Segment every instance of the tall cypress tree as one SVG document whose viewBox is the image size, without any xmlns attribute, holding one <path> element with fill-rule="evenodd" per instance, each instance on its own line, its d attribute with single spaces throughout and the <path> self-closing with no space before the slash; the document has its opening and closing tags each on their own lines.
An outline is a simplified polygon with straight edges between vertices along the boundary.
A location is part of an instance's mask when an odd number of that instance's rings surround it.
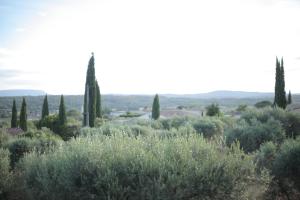
<svg viewBox="0 0 300 200">
<path fill-rule="evenodd" d="M 274 105 L 284 109 L 286 108 L 287 102 L 285 88 L 285 82 L 284 67 L 283 58 L 281 59 L 281 63 L 279 63 L 277 56 L 276 59 L 276 69 L 275 92 Z"/>
<path fill-rule="evenodd" d="M 101 100 L 100 88 L 99 87 L 97 79 L 96 82 L 96 116 L 97 118 L 101 118 L 102 116 Z"/>
<path fill-rule="evenodd" d="M 20 127 L 23 131 L 27 131 L 27 108 L 25 99 L 23 96 L 23 98 L 20 114 Z"/>
<path fill-rule="evenodd" d="M 17 128 L 17 111 L 15 99 L 13 101 L 12 111 L 11 124 L 11 128 Z"/>
<path fill-rule="evenodd" d="M 280 97 L 280 70 L 281 72 L 280 64 L 277 57 L 276 58 L 276 73 L 275 77 L 276 75 L 275 80 L 275 93 L 274 102 L 274 106 L 277 106 L 278 105 L 280 100 L 279 101 Z"/>
<path fill-rule="evenodd" d="M 95 75 L 94 60 L 94 56 L 92 52 L 92 55 L 89 61 L 86 77 L 85 91 L 84 100 L 84 116 L 83 125 L 86 126 L 94 127 L 96 115 L 96 82 Z"/>
<path fill-rule="evenodd" d="M 47 94 L 44 98 L 42 110 L 42 119 L 43 119 L 47 116 L 49 115 L 49 109 L 48 105 Z"/>
<path fill-rule="evenodd" d="M 61 125 L 65 125 L 67 120 L 66 115 L 66 111 L 64 102 L 64 98 L 62 94 L 61 96 L 59 110 L 59 124 Z"/>
<path fill-rule="evenodd" d="M 292 104 L 292 96 L 291 91 L 289 91 L 288 98 L 288 102 L 286 103 L 291 104 Z"/>
<path fill-rule="evenodd" d="M 160 106 L 158 94 L 156 94 L 153 101 L 152 110 L 152 119 L 157 120 L 160 116 Z"/>
</svg>

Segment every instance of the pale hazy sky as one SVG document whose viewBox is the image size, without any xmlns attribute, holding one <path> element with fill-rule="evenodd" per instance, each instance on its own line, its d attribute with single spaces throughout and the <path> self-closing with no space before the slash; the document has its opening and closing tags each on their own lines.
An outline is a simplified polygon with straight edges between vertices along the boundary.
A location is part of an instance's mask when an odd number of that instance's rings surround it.
<svg viewBox="0 0 300 200">
<path fill-rule="evenodd" d="M 92 52 L 94 52 L 96 73 L 102 93 L 144 94 L 165 93 L 197 93 L 215 90 L 274 91 L 275 56 L 284 57 L 286 74 L 286 89 L 295 93 L 300 91 L 300 0 L 146 0 L 14 0 L 0 0 L 0 89 L 40 89 L 52 94 L 83 94 L 88 61 Z"/>
</svg>

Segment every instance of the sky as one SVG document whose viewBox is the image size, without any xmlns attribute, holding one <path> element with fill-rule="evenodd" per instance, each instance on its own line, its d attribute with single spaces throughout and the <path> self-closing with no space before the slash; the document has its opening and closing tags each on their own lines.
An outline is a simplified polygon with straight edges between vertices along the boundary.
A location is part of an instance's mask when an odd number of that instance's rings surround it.
<svg viewBox="0 0 300 200">
<path fill-rule="evenodd" d="M 0 0 L 0 90 L 11 89 L 34 89 L 43 90 L 50 94 L 83 94 L 88 62 L 92 52 L 94 52 L 96 75 L 102 94 L 153 94 L 158 93 L 187 94 L 207 92 L 217 90 L 229 90 L 270 92 L 274 91 L 276 56 L 284 58 L 286 89 L 296 93 L 300 93 L 300 0 L 137 0 Z"/>
</svg>

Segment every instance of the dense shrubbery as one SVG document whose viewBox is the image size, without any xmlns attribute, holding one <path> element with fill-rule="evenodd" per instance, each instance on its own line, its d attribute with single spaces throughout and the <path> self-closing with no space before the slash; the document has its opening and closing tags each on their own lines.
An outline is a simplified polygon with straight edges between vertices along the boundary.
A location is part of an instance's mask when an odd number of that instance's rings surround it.
<svg viewBox="0 0 300 200">
<path fill-rule="evenodd" d="M 178 117 L 155 120 L 143 119 L 109 120 L 97 119 L 98 128 L 80 128 L 77 119 L 71 118 L 60 134 L 53 133 L 50 129 L 42 128 L 38 130 L 32 126 L 29 131 L 18 136 L 8 135 L 6 129 L 0 129 L 0 200 L 7 194 L 15 199 L 209 199 L 287 199 L 286 195 L 291 200 L 300 199 L 300 167 L 300 139 L 295 139 L 300 133 L 300 118 L 298 114 L 290 113 L 280 109 L 248 109 L 238 118 L 224 116 L 218 117 Z M 51 116 L 42 123 L 55 125 L 55 117 Z M 67 142 L 61 141 L 61 137 L 65 140 L 72 139 Z M 70 113 L 71 116 L 79 113 Z M 13 195 L 20 194 L 18 198 Z M 272 174 L 272 180 L 268 174 Z"/>
<path fill-rule="evenodd" d="M 286 180 L 291 181 L 295 186 L 300 193 L 300 138 L 296 139 L 298 140 L 288 140 L 281 146 L 279 151 L 276 155 L 272 169 L 272 173 L 276 176 L 275 177 L 283 182 Z"/>
<path fill-rule="evenodd" d="M 268 120 L 272 118 L 279 121 L 284 129 L 287 137 L 291 137 L 295 138 L 300 135 L 300 115 L 299 113 L 287 112 L 281 109 L 277 109 L 267 108 L 269 109 L 257 110 L 250 110 L 245 113 L 241 116 L 241 119 L 245 119 L 248 123 L 249 122 L 253 119 L 257 119 L 259 121 L 263 123 L 267 122 Z"/>
<path fill-rule="evenodd" d="M 194 120 L 192 124 L 197 133 L 203 134 L 203 136 L 207 138 L 211 138 L 215 136 L 222 136 L 224 131 L 223 129 L 224 125 L 223 122 L 218 119 L 212 118 L 201 118 L 197 120 Z"/>
<path fill-rule="evenodd" d="M 233 128 L 226 131 L 226 143 L 229 145 L 237 141 L 239 142 L 242 148 L 245 152 L 252 152 L 259 149 L 261 144 L 266 143 L 264 142 L 272 141 L 276 143 L 281 143 L 284 139 L 285 137 L 284 132 L 279 121 L 273 119 L 269 119 L 267 122 L 263 123 L 254 119 L 253 119 L 249 122 L 247 122 L 243 120 L 239 121 L 236 127 Z"/>
<path fill-rule="evenodd" d="M 265 199 L 275 199 L 279 197 L 283 199 L 300 199 L 300 137 L 296 140 L 288 139 L 281 146 L 277 146 L 273 143 L 269 142 L 261 146 L 260 150 L 257 152 L 256 157 L 257 165 L 259 170 L 266 168 L 270 170 L 271 174 L 274 178 L 272 182 L 268 192 Z"/>
<path fill-rule="evenodd" d="M 31 153 L 24 158 L 20 166 L 25 182 L 25 188 L 31 199 L 247 199 L 249 190 L 255 186 L 261 194 L 265 189 L 267 179 L 259 179 L 255 173 L 255 166 L 250 157 L 246 155 L 236 147 L 224 148 L 220 152 L 220 147 L 206 142 L 201 136 L 193 135 L 186 137 L 181 136 L 164 139 L 143 136 L 133 137 L 118 131 L 110 136 L 101 135 L 78 138 L 48 154 Z"/>
<path fill-rule="evenodd" d="M 7 191 L 9 190 L 11 183 L 12 175 L 10 171 L 10 164 L 9 155 L 9 151 L 4 149 L 0 148 L 0 199 L 5 199 Z"/>
<path fill-rule="evenodd" d="M 34 151 L 34 150 L 42 153 L 48 151 L 49 147 L 57 145 L 61 140 L 59 136 L 57 136 L 53 133 L 48 130 L 41 130 L 34 132 L 30 131 L 23 135 L 22 136 L 13 138 L 7 142 L 4 146 L 6 148 L 10 151 L 10 156 L 11 166 L 14 167 L 15 165 L 19 160 L 21 158 L 27 153 Z"/>
</svg>

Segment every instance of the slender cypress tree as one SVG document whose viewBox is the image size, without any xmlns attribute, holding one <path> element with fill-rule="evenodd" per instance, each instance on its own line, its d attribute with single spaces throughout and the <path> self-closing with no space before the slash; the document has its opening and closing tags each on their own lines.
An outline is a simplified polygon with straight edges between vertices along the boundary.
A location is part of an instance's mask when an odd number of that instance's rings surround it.
<svg viewBox="0 0 300 200">
<path fill-rule="evenodd" d="M 64 98 L 62 94 L 61 96 L 59 110 L 59 124 L 61 125 L 65 125 L 67 120 L 66 115 L 66 111 L 64 102 Z"/>
<path fill-rule="evenodd" d="M 47 94 L 44 98 L 42 110 L 42 119 L 43 119 L 47 116 L 49 115 L 49 109 L 48 105 Z"/>
<path fill-rule="evenodd" d="M 159 98 L 158 94 L 156 94 L 153 101 L 152 110 L 152 119 L 157 120 L 160 116 L 160 107 Z"/>
<path fill-rule="evenodd" d="M 101 100 L 100 88 L 99 87 L 97 79 L 96 82 L 96 116 L 97 118 L 101 118 L 102 116 Z"/>
<path fill-rule="evenodd" d="M 13 100 L 12 113 L 11 124 L 11 128 L 17 128 L 17 111 L 15 99 Z"/>
<path fill-rule="evenodd" d="M 23 98 L 20 114 L 20 127 L 23 131 L 27 131 L 27 108 L 25 99 L 23 96 Z"/>
<path fill-rule="evenodd" d="M 92 52 L 92 55 L 89 61 L 86 77 L 85 91 L 84 100 L 84 116 L 83 125 L 86 126 L 94 127 L 96 115 L 96 82 L 95 75 L 94 60 L 94 56 Z"/>
<path fill-rule="evenodd" d="M 292 96 L 291 91 L 289 91 L 288 98 L 288 102 L 286 103 L 291 104 L 292 104 Z"/>
<path fill-rule="evenodd" d="M 280 70 L 281 72 L 280 68 L 280 64 L 277 57 L 276 58 L 276 70 L 275 85 L 275 93 L 274 102 L 274 106 L 277 106 L 279 102 L 280 96 Z"/>
<path fill-rule="evenodd" d="M 276 70 L 275 91 L 274 106 L 277 106 L 284 109 L 286 108 L 287 102 L 285 88 L 285 80 L 284 69 L 283 58 L 281 59 L 281 63 L 279 63 L 277 56 L 276 58 Z"/>
</svg>

